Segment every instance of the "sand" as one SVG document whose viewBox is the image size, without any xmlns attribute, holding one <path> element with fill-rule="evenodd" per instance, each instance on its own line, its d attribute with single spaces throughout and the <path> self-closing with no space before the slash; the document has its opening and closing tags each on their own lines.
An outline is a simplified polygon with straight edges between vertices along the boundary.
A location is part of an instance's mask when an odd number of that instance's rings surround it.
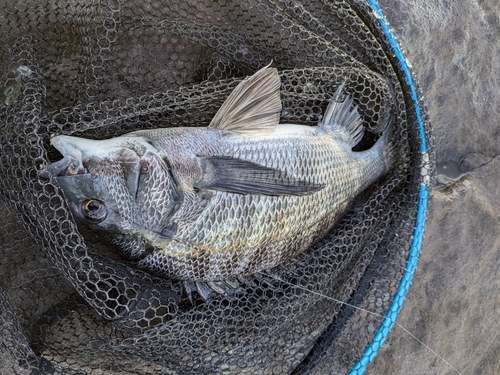
<svg viewBox="0 0 500 375">
<path fill-rule="evenodd" d="M 496 0 L 428 1 L 418 0 L 378 0 L 400 40 L 423 92 L 430 115 L 436 142 L 436 158 L 438 165 L 437 188 L 432 191 L 429 206 L 428 221 L 418 269 L 398 322 L 438 354 L 433 353 L 402 329 L 396 326 L 373 363 L 369 367 L 366 374 L 500 374 L 500 183 L 500 148 L 499 143 L 500 121 L 500 3 Z"/>
</svg>

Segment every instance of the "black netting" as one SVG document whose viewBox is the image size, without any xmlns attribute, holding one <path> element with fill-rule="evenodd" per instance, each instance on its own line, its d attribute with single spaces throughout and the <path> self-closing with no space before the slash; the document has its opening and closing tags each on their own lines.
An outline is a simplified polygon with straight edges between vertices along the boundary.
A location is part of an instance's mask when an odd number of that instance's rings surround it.
<svg viewBox="0 0 500 375">
<path fill-rule="evenodd" d="M 12 374 L 306 374 L 347 373 L 363 354 L 382 320 L 364 310 L 384 315 L 392 301 L 404 271 L 417 212 L 422 160 L 420 135 L 415 110 L 403 72 L 369 6 L 363 0 L 325 1 L 268 1 L 71 0 L 31 1 L 3 0 L 0 18 L 1 91 L 0 96 L 0 223 L 0 373 Z M 64 134 L 104 139 L 139 129 L 207 125 L 237 83 L 271 62 L 281 75 L 282 122 L 315 125 L 338 86 L 344 83 L 346 92 L 353 97 L 368 131 L 362 143 L 370 148 L 393 113 L 398 159 L 389 173 L 359 196 L 329 234 L 299 256 L 250 279 L 237 294 L 217 295 L 207 301 L 186 299 L 182 282 L 157 277 L 130 265 L 94 233 L 77 226 L 56 180 L 40 178 L 39 171 L 61 156 L 48 143 L 52 134 Z M 363 309 L 342 305 L 340 300 Z"/>
</svg>

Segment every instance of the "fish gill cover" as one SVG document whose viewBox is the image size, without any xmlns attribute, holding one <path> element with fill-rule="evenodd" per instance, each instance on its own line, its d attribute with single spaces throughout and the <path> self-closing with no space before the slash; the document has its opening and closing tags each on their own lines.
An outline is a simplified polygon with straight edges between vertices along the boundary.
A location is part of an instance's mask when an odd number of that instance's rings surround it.
<svg viewBox="0 0 500 375">
<path fill-rule="evenodd" d="M 374 339 L 395 298 L 404 299 L 398 292 L 411 251 L 415 252 L 415 227 L 425 214 L 419 204 L 433 170 L 433 145 L 425 109 L 417 105 L 413 84 L 376 14 L 365 0 L 324 1 L 70 1 L 43 2 L 6 0 L 0 19 L 1 88 L 0 93 L 0 282 L 0 373 L 11 374 L 345 374 L 354 368 Z M 46 167 L 61 157 L 50 144 L 51 136 L 60 134 L 96 139 L 111 138 L 141 129 L 207 126 L 238 83 L 270 63 L 280 73 L 282 110 L 279 122 L 316 126 L 340 85 L 358 108 L 366 133 L 355 151 L 372 148 L 392 116 L 393 120 L 391 140 L 398 156 L 388 173 L 358 195 L 328 234 L 298 256 L 242 280 L 235 293 L 212 293 L 208 299 L 188 297 L 184 282 L 163 278 L 138 268 L 95 232 L 76 224 L 65 196 L 55 179 L 43 174 Z"/>
</svg>

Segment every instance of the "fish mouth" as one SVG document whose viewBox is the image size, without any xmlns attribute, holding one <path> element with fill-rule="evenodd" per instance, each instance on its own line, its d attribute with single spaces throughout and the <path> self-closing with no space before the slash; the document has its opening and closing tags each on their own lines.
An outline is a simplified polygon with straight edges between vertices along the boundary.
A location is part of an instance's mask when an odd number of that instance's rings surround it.
<svg viewBox="0 0 500 375">
<path fill-rule="evenodd" d="M 46 171 L 53 176 L 59 177 L 64 176 L 68 176 L 84 174 L 88 173 L 87 169 L 83 165 L 82 161 L 70 155 L 65 155 L 62 159 L 47 166 Z"/>
<path fill-rule="evenodd" d="M 89 173 L 83 164 L 83 155 L 82 148 L 78 147 L 77 138 L 69 136 L 56 136 L 51 139 L 51 143 L 63 156 L 64 158 L 47 166 L 45 170 L 41 174 L 41 178 L 49 178 L 49 175 L 58 177 L 85 174 Z"/>
</svg>

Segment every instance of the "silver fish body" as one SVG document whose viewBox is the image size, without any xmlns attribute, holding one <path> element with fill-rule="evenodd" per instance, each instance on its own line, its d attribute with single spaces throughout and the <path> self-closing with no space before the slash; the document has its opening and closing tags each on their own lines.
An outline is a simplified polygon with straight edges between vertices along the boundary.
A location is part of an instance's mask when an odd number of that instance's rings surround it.
<svg viewBox="0 0 500 375">
<path fill-rule="evenodd" d="M 55 175 L 75 215 L 92 227 L 103 229 L 128 258 L 135 260 L 140 268 L 174 279 L 200 281 L 223 280 L 268 269 L 299 254 L 329 230 L 353 198 L 388 171 L 391 161 L 391 149 L 387 130 L 371 149 L 359 153 L 351 150 L 364 134 L 361 121 L 350 97 L 340 103 L 341 88 L 326 110 L 322 123 L 315 127 L 278 123 L 281 106 L 279 98 L 279 77 L 274 69 L 264 68 L 238 86 L 221 108 L 208 128 L 169 128 L 138 131 L 111 139 L 98 141 L 66 136 L 53 137 L 52 143 L 64 156 L 63 160 L 49 166 L 48 170 Z"/>
</svg>

